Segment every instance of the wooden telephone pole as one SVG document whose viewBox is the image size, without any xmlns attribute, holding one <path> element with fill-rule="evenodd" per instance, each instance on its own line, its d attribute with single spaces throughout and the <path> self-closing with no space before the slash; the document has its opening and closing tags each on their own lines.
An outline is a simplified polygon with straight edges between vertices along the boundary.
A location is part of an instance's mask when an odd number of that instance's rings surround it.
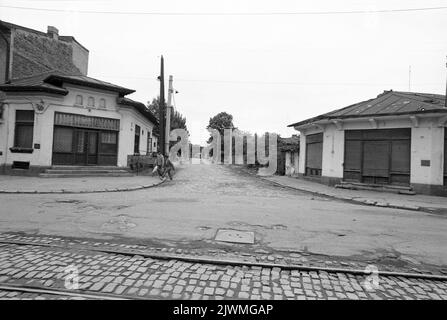
<svg viewBox="0 0 447 320">
<path fill-rule="evenodd" d="M 159 109 L 159 150 L 163 155 L 166 153 L 165 146 L 165 107 L 164 86 L 164 59 L 162 55 L 161 57 L 161 66 L 159 79 L 160 83 L 160 88 Z"/>
<path fill-rule="evenodd" d="M 445 108 L 447 108 L 447 78 L 446 80 L 446 87 L 445 102 Z M 446 70 L 447 68 L 447 55 L 446 57 Z"/>
<path fill-rule="evenodd" d="M 170 123 L 172 112 L 172 96 L 174 92 L 172 82 L 173 84 L 173 76 L 171 75 L 169 76 L 168 97 L 166 109 L 166 121 L 165 132 L 166 130 L 165 137 L 165 147 L 166 153 L 169 153 L 170 136 L 171 126 L 170 128 Z"/>
</svg>

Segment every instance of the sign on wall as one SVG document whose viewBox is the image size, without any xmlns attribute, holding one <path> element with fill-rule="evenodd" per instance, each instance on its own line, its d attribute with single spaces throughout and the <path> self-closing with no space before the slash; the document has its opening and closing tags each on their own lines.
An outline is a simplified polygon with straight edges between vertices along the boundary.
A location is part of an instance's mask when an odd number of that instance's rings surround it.
<svg viewBox="0 0 447 320">
<path fill-rule="evenodd" d="M 97 117 L 87 116 L 67 113 L 55 112 L 55 119 L 54 123 L 55 125 L 75 127 L 108 130 L 119 131 L 120 125 L 120 120 L 116 119 Z"/>
</svg>

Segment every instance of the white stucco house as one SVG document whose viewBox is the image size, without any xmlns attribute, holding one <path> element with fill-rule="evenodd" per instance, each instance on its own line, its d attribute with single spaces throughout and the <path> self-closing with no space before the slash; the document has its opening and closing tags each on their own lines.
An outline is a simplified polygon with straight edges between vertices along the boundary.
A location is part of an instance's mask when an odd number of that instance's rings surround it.
<svg viewBox="0 0 447 320">
<path fill-rule="evenodd" d="M 55 165 L 80 166 L 108 166 L 127 167 L 127 155 L 151 153 L 153 150 L 152 131 L 157 120 L 144 104 L 124 97 L 134 92 L 133 90 L 102 81 L 83 75 L 70 75 L 59 72 L 48 72 L 25 78 L 15 79 L 0 85 L 3 97 L 0 109 L 0 173 L 35 175 Z"/>
<path fill-rule="evenodd" d="M 372 185 L 395 186 L 405 186 L 418 193 L 441 195 L 447 196 L 447 135 L 446 131 L 447 111 L 444 95 L 405 92 L 386 91 L 375 98 L 289 125 L 300 132 L 300 149 L 298 174 L 331 185 L 347 182 Z"/>
</svg>

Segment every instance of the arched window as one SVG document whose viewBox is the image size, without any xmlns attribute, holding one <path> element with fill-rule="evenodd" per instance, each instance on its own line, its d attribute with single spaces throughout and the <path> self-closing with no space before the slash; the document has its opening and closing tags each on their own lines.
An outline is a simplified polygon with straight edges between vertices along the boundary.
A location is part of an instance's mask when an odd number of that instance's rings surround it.
<svg viewBox="0 0 447 320">
<path fill-rule="evenodd" d="M 104 98 L 101 98 L 99 102 L 99 107 L 102 108 L 106 108 L 106 102 Z"/>
<path fill-rule="evenodd" d="M 81 95 L 76 95 L 76 97 L 75 104 L 78 105 L 83 105 L 83 96 Z"/>
<path fill-rule="evenodd" d="M 88 100 L 88 106 L 90 107 L 94 107 L 95 105 L 95 101 L 93 97 L 89 97 Z"/>
</svg>

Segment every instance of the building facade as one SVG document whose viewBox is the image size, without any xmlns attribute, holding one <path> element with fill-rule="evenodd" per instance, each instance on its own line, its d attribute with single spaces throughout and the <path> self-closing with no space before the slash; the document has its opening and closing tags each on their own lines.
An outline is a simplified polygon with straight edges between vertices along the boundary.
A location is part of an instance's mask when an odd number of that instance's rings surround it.
<svg viewBox="0 0 447 320">
<path fill-rule="evenodd" d="M 127 155 L 146 154 L 152 151 L 152 131 L 157 120 L 144 104 L 126 98 L 133 90 L 84 76 L 51 72 L 30 77 L 13 80 L 6 84 L 0 85 L 0 91 L 4 92 L 1 109 L 0 126 L 0 167 L 2 173 L 32 175 L 37 174 L 54 165 L 83 166 L 110 166 L 127 167 Z"/>
<path fill-rule="evenodd" d="M 390 91 L 386 91 L 375 98 L 290 125 L 300 132 L 300 144 L 299 175 L 315 179 L 327 184 L 332 185 L 345 181 L 374 185 L 399 186 L 408 186 L 418 193 L 441 195 L 447 196 L 447 136 L 446 132 L 447 112 L 445 105 L 445 96 L 441 95 Z"/>
</svg>

